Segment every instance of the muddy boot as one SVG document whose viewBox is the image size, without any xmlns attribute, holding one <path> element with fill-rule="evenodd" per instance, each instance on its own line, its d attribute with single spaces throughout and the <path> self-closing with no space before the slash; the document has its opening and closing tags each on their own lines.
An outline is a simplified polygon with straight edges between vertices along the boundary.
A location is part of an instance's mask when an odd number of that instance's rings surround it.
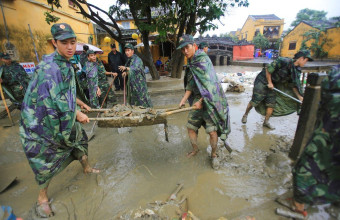
<svg viewBox="0 0 340 220">
<path fill-rule="evenodd" d="M 270 122 L 265 120 L 263 124 L 263 127 L 266 127 L 272 130 L 276 129 L 269 123 Z"/>
<path fill-rule="evenodd" d="M 218 170 L 220 167 L 220 163 L 217 157 L 213 157 L 212 159 L 211 157 L 211 163 L 212 167 L 214 170 Z"/>
<path fill-rule="evenodd" d="M 247 116 L 249 115 L 245 114 L 244 114 L 241 121 L 242 121 L 243 124 L 247 123 Z"/>
</svg>

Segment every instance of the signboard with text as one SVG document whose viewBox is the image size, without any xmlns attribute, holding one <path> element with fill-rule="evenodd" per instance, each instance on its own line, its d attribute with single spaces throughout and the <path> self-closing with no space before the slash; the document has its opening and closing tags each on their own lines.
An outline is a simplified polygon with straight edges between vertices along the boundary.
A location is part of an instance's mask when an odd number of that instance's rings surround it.
<svg viewBox="0 0 340 220">
<path fill-rule="evenodd" d="M 33 74 L 35 70 L 35 66 L 34 62 L 30 62 L 28 63 L 20 63 L 20 64 L 25 70 L 27 74 Z"/>
</svg>

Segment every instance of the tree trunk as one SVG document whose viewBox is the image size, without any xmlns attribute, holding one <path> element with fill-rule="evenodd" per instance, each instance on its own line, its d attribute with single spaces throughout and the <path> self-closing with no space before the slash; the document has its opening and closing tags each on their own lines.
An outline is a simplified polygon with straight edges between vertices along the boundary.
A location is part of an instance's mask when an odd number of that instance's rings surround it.
<svg viewBox="0 0 340 220">
<path fill-rule="evenodd" d="M 171 62 L 172 67 L 171 76 L 172 78 L 176 78 L 180 79 L 182 76 L 182 70 L 184 63 L 184 56 L 181 52 L 180 50 L 176 50 L 173 54 Z"/>
<path fill-rule="evenodd" d="M 143 54 L 142 54 L 136 50 L 135 52 L 142 60 L 145 66 L 146 65 L 148 67 L 153 80 L 159 80 L 160 78 L 159 73 L 156 68 L 154 64 L 151 52 L 150 47 L 148 40 L 148 37 L 143 37 L 143 41 L 144 47 Z M 144 40 L 145 39 L 147 40 Z"/>
</svg>

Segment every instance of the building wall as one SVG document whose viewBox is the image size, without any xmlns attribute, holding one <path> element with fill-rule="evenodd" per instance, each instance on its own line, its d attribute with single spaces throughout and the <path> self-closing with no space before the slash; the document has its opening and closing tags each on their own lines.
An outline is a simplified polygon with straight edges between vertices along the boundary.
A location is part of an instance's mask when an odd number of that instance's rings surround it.
<svg viewBox="0 0 340 220">
<path fill-rule="evenodd" d="M 273 40 L 279 39 L 283 31 L 284 19 L 278 20 L 269 20 L 259 19 L 255 20 L 250 17 L 249 16 L 239 33 L 237 31 L 237 35 L 239 38 L 239 40 L 245 39 L 248 41 L 252 41 L 255 36 L 255 32 L 258 30 L 262 35 L 264 32 L 264 28 L 267 27 L 279 27 L 278 34 L 273 37 L 269 37 L 269 39 L 275 39 Z"/>
<path fill-rule="evenodd" d="M 327 30 L 327 35 L 326 33 L 327 38 L 329 41 L 323 46 L 324 50 L 328 52 L 328 58 L 333 59 L 340 59 L 340 27 L 336 28 L 332 28 Z"/>
<path fill-rule="evenodd" d="M 284 37 L 281 45 L 281 49 L 280 56 L 287 57 L 293 57 L 295 53 L 299 51 L 300 50 L 303 39 L 303 34 L 308 31 L 311 30 L 318 30 L 304 23 L 300 23 L 290 32 Z M 296 45 L 295 49 L 289 49 L 289 45 L 292 43 L 296 43 Z M 306 45 L 309 46 L 310 46 L 310 42 L 307 42 Z"/>
<path fill-rule="evenodd" d="M 47 4 L 47 0 L 22 0 L 18 1 L 8 0 L 2 0 L 3 7 L 9 34 L 9 39 L 12 44 L 14 44 L 17 50 L 18 58 L 19 62 L 33 62 L 37 63 L 37 60 L 35 56 L 34 49 L 28 28 L 29 23 L 33 34 L 39 57 L 41 59 L 42 55 L 50 53 L 54 51 L 51 40 L 52 38 L 50 31 L 51 25 L 46 24 L 44 13 L 50 8 Z M 84 19 L 82 15 L 75 13 L 77 12 L 76 8 L 70 7 L 68 0 L 59 0 L 63 8 L 56 9 L 52 14 L 61 18 L 57 23 L 68 23 L 73 29 L 77 36 L 78 41 L 88 43 L 89 37 L 91 33 L 90 28 L 91 24 L 89 20 Z M 3 14 L 0 12 L 0 50 L 4 51 L 4 45 L 7 41 L 4 27 Z"/>
<path fill-rule="evenodd" d="M 246 39 L 247 41 L 251 41 L 253 38 L 255 31 L 255 22 L 252 18 L 248 16 L 248 18 L 242 28 L 240 32 L 239 40 Z"/>
<path fill-rule="evenodd" d="M 303 39 L 303 34 L 308 31 L 313 30 L 319 30 L 305 23 L 301 22 L 300 24 L 296 26 L 293 30 L 284 37 L 283 40 L 281 47 L 281 51 L 280 56 L 289 57 L 293 57 L 295 53 L 299 51 L 300 50 Z M 328 52 L 328 58 L 333 59 L 340 59 L 340 28 L 330 28 L 332 29 L 328 29 L 326 33 L 323 37 L 326 37 L 328 42 L 324 45 L 323 49 Z M 294 50 L 290 49 L 289 48 L 290 43 L 294 43 L 292 42 L 296 42 L 296 47 Z M 311 42 L 312 41 L 308 41 L 305 45 L 310 46 Z"/>
</svg>

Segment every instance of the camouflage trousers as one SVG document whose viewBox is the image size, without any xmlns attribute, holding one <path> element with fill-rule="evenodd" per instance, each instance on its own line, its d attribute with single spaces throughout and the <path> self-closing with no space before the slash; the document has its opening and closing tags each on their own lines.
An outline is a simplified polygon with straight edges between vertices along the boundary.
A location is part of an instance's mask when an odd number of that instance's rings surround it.
<svg viewBox="0 0 340 220">
<path fill-rule="evenodd" d="M 269 107 L 274 108 L 275 106 L 276 100 L 276 96 L 275 91 L 268 88 L 266 84 L 257 79 L 255 79 L 253 91 L 252 98 L 250 102 L 251 103 L 253 107 L 255 107 L 261 103 L 263 101 L 264 101 L 266 106 Z"/>
<path fill-rule="evenodd" d="M 293 170 L 294 199 L 299 203 L 314 204 L 321 204 L 340 201 L 340 137 L 337 137 L 326 132 L 320 128 L 315 130 L 312 137 L 298 161 Z"/>
<path fill-rule="evenodd" d="M 211 119 L 208 112 L 205 108 L 204 105 L 202 109 L 192 110 L 189 112 L 188 119 L 187 128 L 191 129 L 195 131 L 196 131 L 202 126 L 204 127 L 207 134 L 213 131 L 217 131 L 217 128 L 214 123 Z"/>
<path fill-rule="evenodd" d="M 52 178 L 63 170 L 74 160 L 81 160 L 82 156 L 88 155 L 88 139 L 85 130 L 81 129 L 80 137 L 77 137 L 77 133 L 75 129 L 73 129 L 70 136 L 69 140 L 73 142 L 77 139 L 79 140 L 75 147 L 57 147 L 47 143 L 39 143 L 39 141 L 25 139 L 24 144 L 25 152 L 28 159 L 31 167 L 35 175 L 35 178 L 40 188 L 44 188 L 48 186 Z"/>
</svg>

